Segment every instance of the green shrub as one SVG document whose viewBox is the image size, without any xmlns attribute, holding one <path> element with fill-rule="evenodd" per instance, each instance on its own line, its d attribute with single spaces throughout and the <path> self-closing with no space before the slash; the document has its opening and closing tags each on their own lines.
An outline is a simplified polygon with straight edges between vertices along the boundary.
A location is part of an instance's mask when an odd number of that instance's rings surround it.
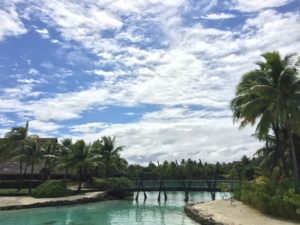
<svg viewBox="0 0 300 225">
<path fill-rule="evenodd" d="M 260 177 L 256 179 L 257 180 L 242 183 L 234 192 L 234 198 L 235 198 L 260 210 L 268 214 L 284 218 L 300 220 L 300 195 L 295 193 L 295 185 L 293 181 L 289 180 L 284 181 L 279 183 L 268 179 L 264 177 Z"/>
<path fill-rule="evenodd" d="M 35 197 L 38 198 L 57 197 L 61 197 L 68 196 L 72 194 L 72 191 L 67 189 L 66 185 L 63 181 L 59 180 L 50 180 L 43 183 L 36 188 L 35 189 L 32 194 L 34 198 Z"/>
<path fill-rule="evenodd" d="M 133 193 L 125 192 L 119 189 L 122 188 L 126 188 L 130 187 L 130 181 L 128 178 L 124 177 L 114 177 L 112 178 L 93 178 L 92 184 L 90 184 L 91 187 L 98 188 L 103 190 L 107 190 L 109 195 L 113 197 L 120 198 L 125 198 L 131 196 L 132 196 Z"/>
<path fill-rule="evenodd" d="M 124 177 L 114 177 L 110 178 L 93 178 L 93 180 L 91 186 L 97 188 L 106 190 L 110 189 L 114 189 L 123 188 L 129 187 L 129 183 L 130 181 L 128 178 Z"/>
</svg>

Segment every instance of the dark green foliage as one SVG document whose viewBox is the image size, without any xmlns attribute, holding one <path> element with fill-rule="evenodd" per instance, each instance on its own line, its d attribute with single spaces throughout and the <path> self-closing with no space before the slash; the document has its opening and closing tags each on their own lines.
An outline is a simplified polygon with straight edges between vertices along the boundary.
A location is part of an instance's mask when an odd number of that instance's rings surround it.
<svg viewBox="0 0 300 225">
<path fill-rule="evenodd" d="M 93 178 L 93 184 L 91 184 L 91 186 L 97 188 L 105 190 L 121 188 L 121 187 L 124 188 L 128 187 L 130 181 L 128 178 L 124 177 L 114 177 L 110 178 Z"/>
<path fill-rule="evenodd" d="M 300 195 L 295 193 L 295 182 L 288 180 L 280 182 L 273 181 L 265 177 L 259 177 L 253 181 L 243 182 L 238 189 L 235 190 L 234 197 L 239 200 L 254 207 L 261 211 L 271 215 L 289 219 L 293 219 L 300 220 Z"/>
<path fill-rule="evenodd" d="M 297 185 L 296 191 L 300 194 L 300 157 L 297 145 L 296 140 L 300 138 L 300 112 L 299 108 L 300 102 L 299 96 L 300 88 L 299 66 L 300 58 L 296 59 L 294 54 L 288 55 L 283 58 L 278 51 L 264 53 L 262 56 L 264 60 L 257 63 L 258 68 L 249 72 L 242 76 L 241 80 L 237 87 L 235 98 L 231 102 L 231 108 L 233 112 L 234 120 L 239 122 L 241 127 L 245 127 L 247 124 L 256 126 L 255 136 L 261 141 L 265 141 L 265 147 L 259 150 L 257 154 L 262 160 L 260 165 L 272 172 L 275 167 L 279 168 L 281 177 L 285 178 L 290 176 L 292 171 Z M 253 173 L 249 169 L 246 175 L 251 177 Z"/>
<path fill-rule="evenodd" d="M 50 180 L 48 181 L 47 181 L 38 186 L 32 193 L 33 197 L 39 198 L 56 197 L 61 197 L 68 196 L 72 194 L 72 191 L 67 189 L 66 185 L 63 181 L 59 180 Z"/>
<path fill-rule="evenodd" d="M 111 178 L 93 178 L 93 184 L 91 184 L 92 187 L 101 189 L 102 190 L 107 190 L 109 195 L 115 198 L 124 198 L 129 197 L 133 195 L 133 193 L 120 190 L 120 188 L 125 188 L 129 187 L 130 183 L 129 185 L 130 180 L 128 178 L 124 177 L 113 177 Z"/>
</svg>

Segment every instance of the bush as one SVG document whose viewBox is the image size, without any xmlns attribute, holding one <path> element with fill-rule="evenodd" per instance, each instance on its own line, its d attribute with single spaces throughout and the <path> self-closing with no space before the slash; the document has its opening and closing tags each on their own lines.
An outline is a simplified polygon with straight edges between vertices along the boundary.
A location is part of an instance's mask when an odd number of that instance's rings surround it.
<svg viewBox="0 0 300 225">
<path fill-rule="evenodd" d="M 235 198 L 260 210 L 261 211 L 274 216 L 291 219 L 295 219 L 300 220 L 300 195 L 295 193 L 295 186 L 294 181 L 288 180 L 278 183 L 272 180 L 270 180 L 264 177 L 260 177 L 252 181 L 243 183 L 235 190 L 234 194 L 234 198 Z"/>
<path fill-rule="evenodd" d="M 67 189 L 66 185 L 63 181 L 59 180 L 50 180 L 43 183 L 36 188 L 35 189 L 32 194 L 34 198 L 35 197 L 38 198 L 57 197 L 61 197 L 68 196 L 72 194 L 72 191 Z"/>
<path fill-rule="evenodd" d="M 128 188 L 130 185 L 130 181 L 128 178 L 124 177 L 114 177 L 112 178 L 93 178 L 92 180 L 92 184 L 90 184 L 91 187 L 98 188 L 102 190 L 107 190 L 109 195 L 113 197 L 122 198 L 132 196 L 132 193 L 121 191 L 120 188 Z"/>
<path fill-rule="evenodd" d="M 93 177 L 91 186 L 93 186 L 93 187 L 105 190 L 113 189 L 124 188 L 129 187 L 129 183 L 130 181 L 128 178 L 124 177 L 113 177 L 111 178 L 94 178 Z"/>
</svg>

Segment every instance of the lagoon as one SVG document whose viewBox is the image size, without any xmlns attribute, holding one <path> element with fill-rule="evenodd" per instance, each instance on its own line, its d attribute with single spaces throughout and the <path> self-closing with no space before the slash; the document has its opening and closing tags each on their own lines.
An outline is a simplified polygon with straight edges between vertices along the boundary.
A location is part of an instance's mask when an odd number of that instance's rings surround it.
<svg viewBox="0 0 300 225">
<path fill-rule="evenodd" d="M 41 208 L 4 211 L 0 212 L 0 225 L 128 225 L 184 225 L 194 225 L 198 224 L 185 215 L 184 210 L 185 203 L 184 200 L 184 192 L 168 192 L 168 198 L 167 202 L 162 201 L 160 204 L 157 200 L 157 192 L 147 193 L 148 198 L 144 203 L 142 194 L 138 202 L 132 199 L 126 200 L 118 200 L 70 206 L 54 207 Z M 210 194 L 207 192 L 190 193 L 190 200 L 197 202 L 210 201 L 211 199 Z M 218 193 L 216 198 L 221 198 L 222 194 Z"/>
</svg>

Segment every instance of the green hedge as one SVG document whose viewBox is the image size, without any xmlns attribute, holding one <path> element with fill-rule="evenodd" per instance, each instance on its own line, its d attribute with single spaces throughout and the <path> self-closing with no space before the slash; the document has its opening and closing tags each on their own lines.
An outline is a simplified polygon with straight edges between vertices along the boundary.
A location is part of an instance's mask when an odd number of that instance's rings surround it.
<svg viewBox="0 0 300 225">
<path fill-rule="evenodd" d="M 129 187 L 129 183 L 130 181 L 128 178 L 124 177 L 113 177 L 111 178 L 93 178 L 93 180 L 91 186 L 97 188 L 106 190 L 111 189 L 116 189 L 121 187 L 124 188 Z"/>
<path fill-rule="evenodd" d="M 32 194 L 34 198 L 35 197 L 38 198 L 57 197 L 62 197 L 72 195 L 73 192 L 72 191 L 67 189 L 66 185 L 63 181 L 59 180 L 50 180 L 43 183 L 36 188 L 35 189 Z"/>
<path fill-rule="evenodd" d="M 274 216 L 290 219 L 300 220 L 300 194 L 295 194 L 295 185 L 293 181 L 289 180 L 284 181 L 279 183 L 268 179 L 264 177 L 260 177 L 256 179 L 257 180 L 242 183 L 235 191 L 234 196 L 235 198 L 260 210 L 261 211 Z"/>
<path fill-rule="evenodd" d="M 129 187 L 129 183 L 130 181 L 128 178 L 124 177 L 115 177 L 111 178 L 93 178 L 92 180 L 92 184 L 89 185 L 90 187 L 97 188 L 104 190 L 107 190 L 109 195 L 112 197 L 121 198 L 125 198 L 133 196 L 133 193 L 130 193 L 122 191 L 118 188 L 125 188 Z"/>
</svg>

